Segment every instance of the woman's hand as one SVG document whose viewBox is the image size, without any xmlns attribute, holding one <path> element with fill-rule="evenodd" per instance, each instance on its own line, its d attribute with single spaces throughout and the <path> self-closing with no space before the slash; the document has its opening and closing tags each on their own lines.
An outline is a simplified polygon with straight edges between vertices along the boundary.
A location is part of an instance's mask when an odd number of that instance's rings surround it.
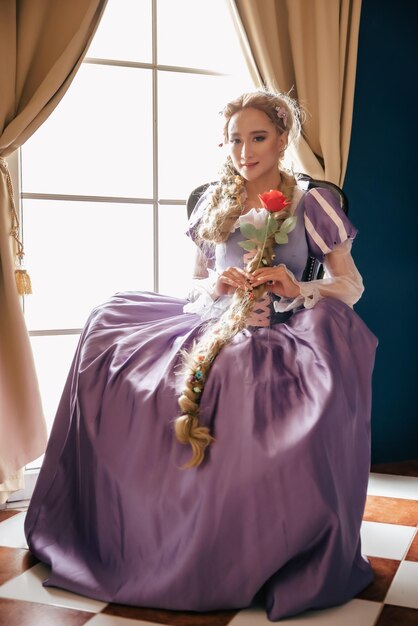
<svg viewBox="0 0 418 626">
<path fill-rule="evenodd" d="M 229 267 L 221 273 L 215 285 L 214 296 L 217 297 L 224 295 L 229 295 L 235 292 L 237 288 L 244 290 L 252 289 L 252 288 L 249 282 L 249 274 L 242 269 L 237 267 Z"/>
<path fill-rule="evenodd" d="M 284 265 L 280 265 L 270 267 L 260 268 L 254 271 L 250 277 L 249 282 L 254 289 L 264 283 L 268 283 L 268 291 L 285 298 L 293 298 L 300 295 L 300 288 L 294 281 Z"/>
</svg>

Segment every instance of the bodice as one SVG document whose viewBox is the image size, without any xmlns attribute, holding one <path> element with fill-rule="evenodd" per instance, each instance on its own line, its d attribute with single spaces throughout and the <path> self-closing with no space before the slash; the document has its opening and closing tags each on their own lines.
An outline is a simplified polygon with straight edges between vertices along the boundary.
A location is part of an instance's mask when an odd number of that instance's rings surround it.
<svg viewBox="0 0 418 626">
<path fill-rule="evenodd" d="M 305 233 L 305 229 L 303 216 L 304 204 L 302 200 L 304 194 L 302 190 L 296 187 L 293 201 L 294 205 L 292 213 L 298 217 L 294 230 L 289 234 L 287 244 L 278 244 L 274 246 L 274 265 L 284 264 L 294 275 L 298 281 L 302 278 L 308 256 L 308 246 Z M 237 227 L 230 235 L 227 241 L 216 245 L 215 252 L 215 270 L 220 273 L 230 266 L 240 267 L 244 268 L 248 259 L 248 253 L 238 244 L 246 238 Z M 274 301 L 281 299 L 277 296 L 268 292 L 257 301 L 248 319 L 248 326 L 268 326 L 285 321 L 293 313 L 277 313 L 274 309 Z"/>
<path fill-rule="evenodd" d="M 303 214 L 303 191 L 296 187 L 294 199 L 295 207 L 293 214 L 297 216 L 296 228 L 289 234 L 289 238 L 287 244 L 279 244 L 275 246 L 274 251 L 276 256 L 274 260 L 274 265 L 285 264 L 288 269 L 294 274 L 297 280 L 301 280 L 308 256 L 308 246 L 305 233 Z M 215 270 L 220 273 L 230 266 L 241 267 L 245 267 L 245 262 L 244 257 L 246 253 L 238 243 L 246 239 L 238 228 L 231 233 L 227 241 L 216 245 L 215 252 Z"/>
</svg>

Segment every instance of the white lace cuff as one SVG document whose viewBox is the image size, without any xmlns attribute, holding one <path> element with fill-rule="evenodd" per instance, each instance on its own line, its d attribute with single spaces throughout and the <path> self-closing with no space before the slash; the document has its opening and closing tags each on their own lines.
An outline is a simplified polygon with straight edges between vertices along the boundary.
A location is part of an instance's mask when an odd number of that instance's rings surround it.
<svg viewBox="0 0 418 626">
<path fill-rule="evenodd" d="M 192 285 L 187 297 L 189 301 L 183 308 L 183 313 L 191 313 L 199 315 L 203 321 L 215 318 L 219 318 L 230 305 L 232 296 L 222 296 L 214 300 L 212 296 L 218 278 L 218 274 L 212 269 L 208 269 L 209 276 L 206 278 L 192 280 Z"/>
<path fill-rule="evenodd" d="M 307 282 L 299 282 L 300 292 L 299 298 L 303 299 L 303 306 L 306 308 L 313 308 L 318 301 L 322 298 L 320 291 L 317 285 L 313 283 Z"/>
<path fill-rule="evenodd" d="M 307 309 L 315 307 L 315 305 L 322 297 L 317 286 L 308 282 L 298 282 L 301 294 L 294 298 L 283 298 L 279 301 L 275 301 L 273 304 L 275 312 L 286 312 L 302 306 Z"/>
</svg>

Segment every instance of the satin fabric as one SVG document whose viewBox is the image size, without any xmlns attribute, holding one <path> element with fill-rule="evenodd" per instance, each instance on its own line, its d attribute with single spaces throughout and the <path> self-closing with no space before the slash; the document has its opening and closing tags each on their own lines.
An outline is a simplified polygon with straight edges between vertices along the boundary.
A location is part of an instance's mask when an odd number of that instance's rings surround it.
<svg viewBox="0 0 418 626">
<path fill-rule="evenodd" d="M 284 325 L 242 331 L 216 358 L 201 401 L 202 422 L 212 427 L 216 438 L 201 468 L 180 470 L 190 451 L 175 441 L 171 423 L 177 412 L 179 349 L 188 347 L 202 326 L 198 316 L 181 312 L 185 301 L 152 293 L 121 293 L 93 312 L 82 336 L 55 421 L 43 467 L 25 521 L 30 551 L 53 568 L 46 585 L 62 587 L 100 600 L 160 608 L 203 611 L 248 606 L 259 591 L 272 620 L 310 608 L 328 606 L 349 600 L 372 580 L 371 567 L 361 555 L 359 535 L 369 471 L 370 378 L 376 339 L 352 309 L 336 299 L 324 298 L 313 309 L 296 312 Z"/>
<path fill-rule="evenodd" d="M 369 472 L 371 385 L 376 339 L 351 307 L 333 297 L 322 298 L 313 308 L 297 310 L 285 321 L 268 327 L 248 328 L 237 334 L 215 359 L 202 394 L 200 422 L 210 427 L 216 439 L 199 468 L 181 469 L 190 456 L 190 448 L 176 442 L 172 422 L 178 414 L 177 397 L 182 386 L 180 350 L 189 348 L 205 325 L 197 314 L 182 311 L 187 301 L 154 293 L 124 292 L 94 310 L 84 328 L 53 427 L 45 459 L 26 518 L 26 533 L 30 551 L 53 568 L 45 585 L 62 587 L 103 601 L 169 609 L 201 611 L 244 607 L 261 600 L 271 621 L 309 609 L 332 606 L 349 600 L 373 580 L 371 566 L 361 554 L 360 533 Z M 325 244 L 331 249 L 342 242 L 337 225 L 343 221 L 345 236 L 354 237 L 357 232 L 341 211 L 336 220 L 307 194 L 297 197 L 297 225 L 285 246 L 277 246 L 277 263 L 285 262 L 300 280 L 308 248 L 315 254 L 314 244 L 304 232 L 303 215 L 306 209 Z M 215 250 L 207 250 L 208 265 L 214 261 L 219 272 L 225 264 L 243 263 L 238 230 Z M 190 235 L 194 237 L 199 214 L 204 210 L 203 199 L 191 220 Z"/>
</svg>

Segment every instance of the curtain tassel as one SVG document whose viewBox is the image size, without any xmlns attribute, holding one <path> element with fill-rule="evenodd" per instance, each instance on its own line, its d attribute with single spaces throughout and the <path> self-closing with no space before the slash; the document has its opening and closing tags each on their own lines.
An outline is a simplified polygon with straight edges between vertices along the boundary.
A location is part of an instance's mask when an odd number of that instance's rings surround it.
<svg viewBox="0 0 418 626">
<path fill-rule="evenodd" d="M 24 248 L 23 243 L 20 237 L 20 223 L 14 200 L 14 195 L 12 182 L 7 162 L 3 157 L 0 157 L 0 171 L 5 175 L 10 204 L 11 220 L 11 225 L 10 236 L 15 240 L 16 258 L 15 264 L 19 266 L 15 271 L 15 278 L 18 294 L 22 296 L 32 294 L 32 288 L 30 276 L 25 269 L 23 269 Z"/>
<path fill-rule="evenodd" d="M 32 294 L 32 289 L 31 280 L 29 275 L 25 269 L 16 269 L 15 274 L 16 284 L 19 295 L 27 295 Z"/>
</svg>

